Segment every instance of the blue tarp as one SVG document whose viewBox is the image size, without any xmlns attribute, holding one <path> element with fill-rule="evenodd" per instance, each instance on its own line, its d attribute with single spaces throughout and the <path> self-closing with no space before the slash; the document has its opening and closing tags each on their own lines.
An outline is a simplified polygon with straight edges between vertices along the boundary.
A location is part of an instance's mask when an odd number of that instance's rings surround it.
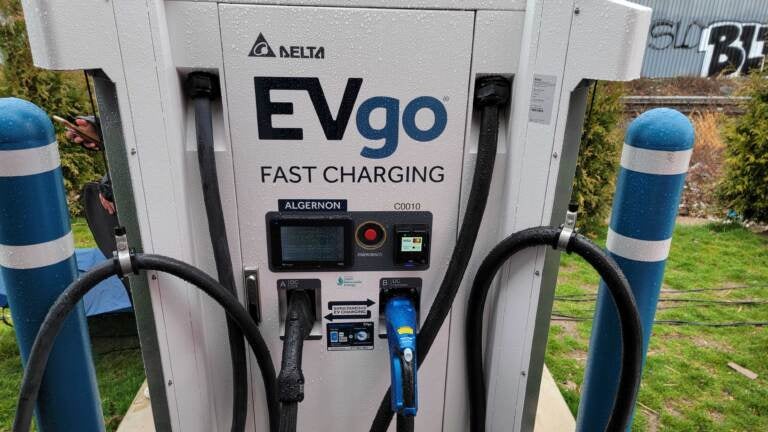
<svg viewBox="0 0 768 432">
<path fill-rule="evenodd" d="M 127 311 L 131 309 L 131 305 L 124 286 L 120 280 L 116 277 L 111 277 L 98 285 L 86 295 L 84 299 L 86 314 L 89 316 L 113 312 Z M 97 264 L 107 259 L 98 248 L 82 248 L 75 251 L 77 263 L 78 271 L 81 274 L 87 271 Z M 7 302 L 6 291 L 3 280 L 0 277 L 0 307 L 7 307 Z"/>
</svg>

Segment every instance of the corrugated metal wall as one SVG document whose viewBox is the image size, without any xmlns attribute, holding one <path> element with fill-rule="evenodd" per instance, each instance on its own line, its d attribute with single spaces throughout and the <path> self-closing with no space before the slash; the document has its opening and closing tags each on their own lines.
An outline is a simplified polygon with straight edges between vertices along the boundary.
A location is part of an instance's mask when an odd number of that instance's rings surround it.
<svg viewBox="0 0 768 432">
<path fill-rule="evenodd" d="M 764 57 L 768 49 L 768 0 L 629 0 L 653 8 L 653 16 L 642 74 L 646 77 L 702 76 L 742 74 L 749 70 L 762 67 Z"/>
</svg>

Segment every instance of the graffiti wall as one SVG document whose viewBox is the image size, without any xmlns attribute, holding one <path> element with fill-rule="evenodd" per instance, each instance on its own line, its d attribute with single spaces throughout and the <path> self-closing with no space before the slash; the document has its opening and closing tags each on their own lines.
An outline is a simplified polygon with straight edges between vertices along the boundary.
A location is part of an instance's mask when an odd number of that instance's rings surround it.
<svg viewBox="0 0 768 432">
<path fill-rule="evenodd" d="M 706 77 L 719 75 L 728 76 L 740 75 L 763 67 L 765 57 L 768 52 L 768 0 L 631 0 L 654 9 L 653 16 L 643 68 L 643 77 L 701 76 Z"/>
</svg>

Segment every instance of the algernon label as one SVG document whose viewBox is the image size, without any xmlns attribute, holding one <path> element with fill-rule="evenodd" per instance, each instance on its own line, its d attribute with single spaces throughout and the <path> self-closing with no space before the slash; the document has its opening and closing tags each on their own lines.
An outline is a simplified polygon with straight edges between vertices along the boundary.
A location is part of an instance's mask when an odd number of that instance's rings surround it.
<svg viewBox="0 0 768 432">
<path fill-rule="evenodd" d="M 335 212 L 340 212 L 347 211 L 347 200 L 343 199 L 278 199 L 278 206 L 280 212 L 322 212 L 326 211 Z"/>
</svg>

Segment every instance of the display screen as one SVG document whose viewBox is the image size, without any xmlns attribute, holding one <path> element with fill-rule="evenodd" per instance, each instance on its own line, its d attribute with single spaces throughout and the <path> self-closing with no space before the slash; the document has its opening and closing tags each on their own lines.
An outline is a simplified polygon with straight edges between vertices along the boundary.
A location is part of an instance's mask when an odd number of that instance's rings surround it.
<svg viewBox="0 0 768 432">
<path fill-rule="evenodd" d="M 401 239 L 401 252 L 421 252 L 423 247 L 423 237 L 419 236 L 402 236 Z"/>
<path fill-rule="evenodd" d="M 326 262 L 333 263 L 345 261 L 345 226 L 332 225 L 328 226 L 280 226 L 280 234 L 281 256 L 283 262 Z"/>
</svg>

